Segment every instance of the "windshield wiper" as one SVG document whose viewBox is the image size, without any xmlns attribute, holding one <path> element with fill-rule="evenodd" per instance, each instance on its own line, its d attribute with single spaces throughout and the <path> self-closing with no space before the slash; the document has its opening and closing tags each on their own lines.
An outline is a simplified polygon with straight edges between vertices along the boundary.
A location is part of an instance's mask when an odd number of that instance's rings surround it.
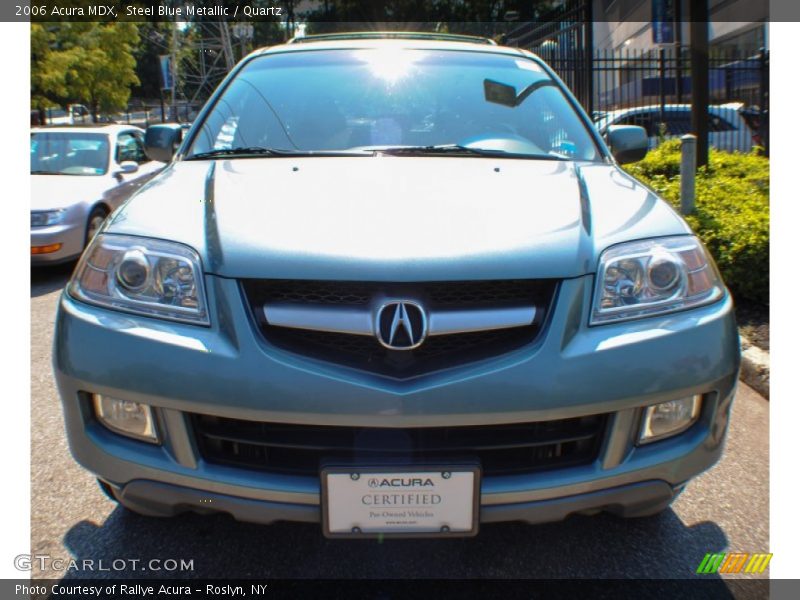
<svg viewBox="0 0 800 600">
<path fill-rule="evenodd" d="M 538 154 L 518 153 L 501 150 L 470 147 L 457 144 L 447 144 L 445 145 L 415 146 L 403 146 L 379 148 L 370 148 L 366 150 L 375 153 L 398 155 L 418 155 L 423 154 L 446 155 L 460 155 L 502 158 L 516 158 L 543 160 L 569 160 L 565 157 L 554 154 Z"/>
<path fill-rule="evenodd" d="M 378 148 L 373 147 L 366 150 L 374 153 L 393 154 L 445 154 L 487 156 L 505 155 L 507 152 L 499 150 L 491 150 L 476 148 L 454 144 L 449 144 L 445 145 L 413 146 L 382 147 Z"/>
<path fill-rule="evenodd" d="M 273 156 L 274 157 L 331 157 L 354 156 L 364 156 L 360 153 L 346 150 L 289 150 L 260 147 L 236 147 L 238 148 L 219 149 L 193 154 L 183 160 L 198 160 L 221 157 L 238 158 Z"/>
<path fill-rule="evenodd" d="M 253 146 L 255 147 L 243 147 L 220 149 L 216 149 L 204 152 L 193 154 L 184 160 L 199 160 L 218 157 L 261 156 L 283 156 L 294 155 L 295 153 L 263 147 Z"/>
</svg>

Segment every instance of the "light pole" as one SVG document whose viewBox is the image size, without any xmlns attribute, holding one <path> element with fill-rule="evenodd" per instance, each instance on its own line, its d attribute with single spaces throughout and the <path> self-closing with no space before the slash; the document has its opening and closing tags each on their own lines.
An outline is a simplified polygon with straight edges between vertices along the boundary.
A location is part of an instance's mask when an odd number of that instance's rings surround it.
<svg viewBox="0 0 800 600">
<path fill-rule="evenodd" d="M 708 0 L 697 0 L 689 3 L 690 29 L 690 50 L 691 64 L 692 130 L 697 136 L 697 167 L 708 165 L 708 115 L 709 93 L 709 18 Z"/>
<path fill-rule="evenodd" d="M 177 122 L 178 120 L 177 102 L 178 78 L 178 25 L 177 21 L 173 21 L 172 26 L 171 51 L 170 65 L 172 80 L 172 112 L 171 119 Z"/>
<path fill-rule="evenodd" d="M 236 22 L 231 27 L 231 35 L 240 41 L 241 53 L 241 59 L 246 55 L 246 44 L 253 40 L 254 34 L 254 27 L 251 23 L 241 22 Z"/>
</svg>

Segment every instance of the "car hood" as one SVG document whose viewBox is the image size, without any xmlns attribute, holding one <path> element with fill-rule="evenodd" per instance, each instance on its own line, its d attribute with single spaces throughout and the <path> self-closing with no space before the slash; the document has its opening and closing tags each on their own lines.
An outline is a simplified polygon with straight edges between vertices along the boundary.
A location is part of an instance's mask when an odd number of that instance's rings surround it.
<svg viewBox="0 0 800 600">
<path fill-rule="evenodd" d="M 613 165 L 590 163 L 579 166 L 573 162 L 455 157 L 299 157 L 177 162 L 148 184 L 109 224 L 108 232 L 170 239 L 189 245 L 199 252 L 207 272 L 234 278 L 292 278 L 390 281 L 574 277 L 594 271 L 600 250 L 619 241 L 689 232 L 686 225 L 665 202 Z"/>
<path fill-rule="evenodd" d="M 31 177 L 31 210 L 46 210 L 64 208 L 82 202 L 92 202 L 102 197 L 109 186 L 109 180 L 104 176 L 43 175 L 34 173 Z"/>
</svg>

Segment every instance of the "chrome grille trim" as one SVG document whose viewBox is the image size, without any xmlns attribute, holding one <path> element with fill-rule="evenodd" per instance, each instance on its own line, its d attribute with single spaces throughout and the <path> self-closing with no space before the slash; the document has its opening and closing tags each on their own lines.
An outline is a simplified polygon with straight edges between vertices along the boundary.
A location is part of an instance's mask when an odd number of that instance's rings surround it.
<svg viewBox="0 0 800 600">
<path fill-rule="evenodd" d="M 339 307 L 327 305 L 294 304 L 290 303 L 265 303 L 263 307 L 263 313 L 267 323 L 271 326 L 335 333 L 370 336 L 375 335 L 375 310 L 367 307 Z M 446 335 L 496 330 L 530 326 L 534 322 L 536 315 L 536 306 L 457 310 L 435 310 L 428 312 L 428 336 Z"/>
<path fill-rule="evenodd" d="M 356 335 L 374 335 L 373 319 L 371 311 L 357 308 L 323 305 L 291 304 L 282 303 L 278 304 L 264 304 L 263 313 L 267 323 L 271 326 Z"/>
<path fill-rule="evenodd" d="M 531 306 L 519 307 L 441 311 L 433 311 L 429 315 L 428 336 L 476 332 L 529 326 L 534 322 L 536 315 L 536 306 Z"/>
</svg>

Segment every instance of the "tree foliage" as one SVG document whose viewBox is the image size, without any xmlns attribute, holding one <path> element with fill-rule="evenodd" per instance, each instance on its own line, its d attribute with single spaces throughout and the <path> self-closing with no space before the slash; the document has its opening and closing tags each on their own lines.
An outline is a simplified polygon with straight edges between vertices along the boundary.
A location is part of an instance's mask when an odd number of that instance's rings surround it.
<svg viewBox="0 0 800 600">
<path fill-rule="evenodd" d="M 136 60 L 133 53 L 139 42 L 138 28 L 135 24 L 126 22 L 104 23 L 69 22 L 54 24 L 31 24 L 31 68 L 32 104 L 39 109 L 55 104 L 80 103 L 87 105 L 96 120 L 98 113 L 124 108 L 130 96 L 130 87 L 139 83 L 136 73 Z"/>
<path fill-rule="evenodd" d="M 307 33 L 325 33 L 349 30 L 422 30 L 490 36 L 506 33 L 519 25 L 518 21 L 532 21 L 551 11 L 560 3 L 556 0 L 374 0 L 367 2 L 356 0 L 321 0 L 316 8 L 301 15 L 303 19 L 309 22 Z M 505 20 L 514 12 L 514 21 Z"/>
</svg>

